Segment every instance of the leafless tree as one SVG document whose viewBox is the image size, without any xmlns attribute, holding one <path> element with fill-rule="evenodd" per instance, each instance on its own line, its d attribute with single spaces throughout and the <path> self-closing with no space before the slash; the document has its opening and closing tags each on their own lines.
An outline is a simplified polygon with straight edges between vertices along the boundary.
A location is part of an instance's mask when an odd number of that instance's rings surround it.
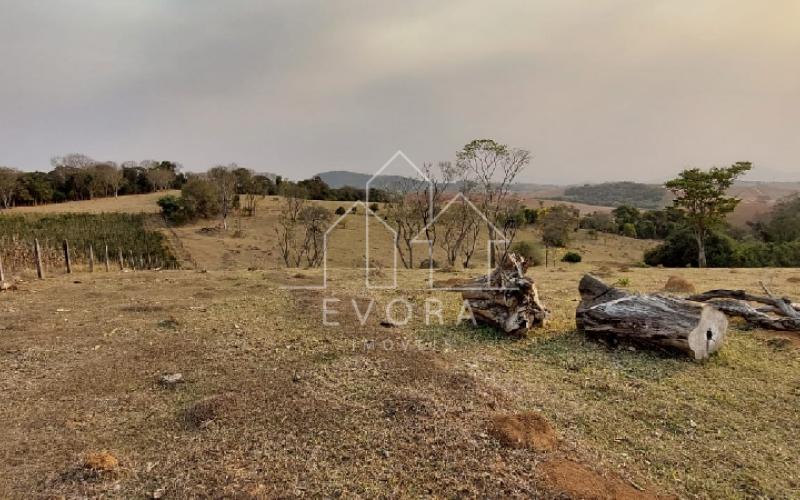
<svg viewBox="0 0 800 500">
<path fill-rule="evenodd" d="M 300 255 L 304 256 L 309 267 L 316 267 L 320 265 L 324 257 L 324 236 L 333 218 L 333 214 L 325 208 L 319 205 L 308 205 L 300 210 L 298 218 L 302 225 L 304 230 L 304 236 L 302 245 L 300 249 Z"/>
<path fill-rule="evenodd" d="M 123 175 L 121 169 L 113 162 L 103 162 L 97 164 L 92 167 L 93 182 L 96 183 L 97 189 L 101 191 L 106 196 L 113 193 L 114 197 L 118 197 L 118 192 L 123 182 Z"/>
<path fill-rule="evenodd" d="M 427 180 L 420 175 L 413 178 L 400 178 L 384 188 L 389 196 L 389 201 L 385 206 L 383 213 L 386 220 L 397 232 L 396 244 L 402 264 L 409 269 L 414 267 L 414 239 L 424 234 L 425 238 L 429 243 L 431 251 L 437 240 L 436 226 L 433 222 L 441 207 L 447 187 L 451 184 L 456 175 L 457 169 L 449 162 L 440 162 L 435 166 L 431 163 L 424 164 L 422 169 Z"/>
<path fill-rule="evenodd" d="M 17 182 L 21 174 L 19 170 L 7 167 L 0 167 L 0 203 L 2 203 L 2 208 L 8 209 L 12 205 L 17 187 Z"/>
<path fill-rule="evenodd" d="M 227 166 L 217 166 L 208 171 L 209 177 L 216 187 L 219 194 L 223 229 L 227 231 L 228 227 L 227 219 L 233 207 L 234 199 L 236 195 L 236 178 L 234 171 L 239 167 L 235 164 L 231 164 Z"/>
<path fill-rule="evenodd" d="M 175 179 L 176 175 L 174 171 L 168 168 L 164 168 L 152 160 L 145 160 L 139 165 L 146 170 L 146 176 L 148 180 L 154 187 L 156 191 L 162 191 L 168 189 Z"/>
<path fill-rule="evenodd" d="M 474 252 L 475 242 L 477 238 L 476 229 L 480 232 L 481 224 L 480 217 L 464 198 L 458 198 L 450 203 L 446 211 L 440 214 L 436 221 L 436 231 L 440 235 L 439 244 L 444 251 L 448 266 L 455 266 L 458 259 L 464 250 L 465 244 L 471 244 L 471 248 L 466 249 L 470 257 Z"/>
<path fill-rule="evenodd" d="M 510 193 L 511 186 L 519 173 L 529 164 L 531 156 L 529 151 L 522 149 L 515 149 L 488 139 L 473 140 L 457 153 L 457 164 L 476 185 L 480 195 L 480 202 L 479 207 L 490 222 L 499 228 L 503 225 L 503 206 Z M 498 248 L 493 244 L 490 248 L 492 264 L 494 263 Z M 487 223 L 487 231 L 491 234 L 491 226 Z"/>
<path fill-rule="evenodd" d="M 283 191 L 284 196 L 280 204 L 277 224 L 275 228 L 277 240 L 278 249 L 286 267 L 299 266 L 302 260 L 302 254 L 297 250 L 299 246 L 298 238 L 298 234 L 300 223 L 300 215 L 306 203 L 306 201 L 294 186 Z"/>
</svg>

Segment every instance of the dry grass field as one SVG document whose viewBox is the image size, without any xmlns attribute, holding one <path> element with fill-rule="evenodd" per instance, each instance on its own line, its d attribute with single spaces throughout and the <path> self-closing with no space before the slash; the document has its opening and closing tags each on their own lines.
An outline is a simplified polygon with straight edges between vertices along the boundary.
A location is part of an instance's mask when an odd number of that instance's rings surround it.
<svg viewBox="0 0 800 500">
<path fill-rule="evenodd" d="M 361 272 L 349 268 L 357 257 L 364 216 L 348 216 L 345 228 L 334 230 L 331 280 L 326 291 L 282 289 L 281 283 L 312 284 L 320 282 L 320 270 L 282 269 L 270 240 L 275 207 L 270 201 L 255 219 L 242 219 L 239 235 L 200 230 L 212 222 L 176 229 L 181 240 L 203 271 L 81 273 L 20 282 L 17 290 L 0 293 L 0 420 L 0 497 L 245 498 L 302 497 L 685 498 L 797 498 L 800 494 L 797 411 L 800 400 L 800 338 L 749 329 L 736 322 L 721 353 L 700 364 L 666 352 L 590 342 L 574 330 L 578 280 L 588 271 L 640 291 L 661 291 L 670 276 L 679 274 L 701 290 L 719 287 L 757 289 L 761 279 L 777 293 L 800 297 L 800 270 L 669 270 L 636 267 L 648 242 L 577 234 L 573 246 L 584 254 L 584 262 L 530 270 L 553 317 L 547 326 L 522 340 L 508 340 L 489 330 L 455 322 L 461 304 L 457 293 L 425 289 L 426 271 L 400 271 L 398 290 L 365 291 Z M 413 303 L 413 319 L 406 325 L 384 328 L 385 306 L 398 297 Z M 424 322 L 425 301 L 441 300 L 443 324 Z M 332 306 L 338 326 L 324 326 L 321 309 L 324 299 L 339 298 Z M 478 271 L 436 272 L 436 280 L 462 279 Z M 158 382 L 161 374 L 182 373 L 185 382 L 170 386 Z M 351 301 L 364 313 L 371 298 L 377 302 L 362 326 Z M 387 248 L 377 241 L 375 250 L 385 259 Z"/>
<path fill-rule="evenodd" d="M 102 198 L 84 201 L 72 201 L 63 203 L 34 206 L 25 206 L 12 208 L 6 212 L 12 214 L 27 213 L 92 213 L 115 212 L 140 213 L 159 213 L 160 209 L 157 204 L 158 199 L 168 194 L 179 195 L 179 190 L 145 194 L 121 196 L 117 198 Z"/>
</svg>

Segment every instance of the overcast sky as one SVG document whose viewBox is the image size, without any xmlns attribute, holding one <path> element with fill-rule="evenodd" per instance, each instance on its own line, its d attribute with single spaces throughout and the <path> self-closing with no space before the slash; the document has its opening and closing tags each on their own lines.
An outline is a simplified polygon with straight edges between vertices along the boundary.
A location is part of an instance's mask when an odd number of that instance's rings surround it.
<svg viewBox="0 0 800 500">
<path fill-rule="evenodd" d="M 173 159 L 193 171 L 228 162 L 298 178 L 331 169 L 372 172 L 399 148 L 416 162 L 452 159 L 456 150 L 471 139 L 486 137 L 531 150 L 535 158 L 521 180 L 533 182 L 574 182 L 616 180 L 662 180 L 685 166 L 725 165 L 741 160 L 754 161 L 759 179 L 800 178 L 800 0 L 517 0 L 513 1 L 445 0 L 364 1 L 100 0 L 0 0 L 0 163 L 28 170 L 49 168 L 50 156 L 79 151 L 101 160 Z"/>
</svg>

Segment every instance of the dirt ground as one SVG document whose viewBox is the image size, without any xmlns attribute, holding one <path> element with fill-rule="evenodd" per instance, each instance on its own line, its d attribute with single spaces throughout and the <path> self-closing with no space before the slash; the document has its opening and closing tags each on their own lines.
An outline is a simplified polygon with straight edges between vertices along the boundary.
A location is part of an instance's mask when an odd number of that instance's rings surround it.
<svg viewBox="0 0 800 500">
<path fill-rule="evenodd" d="M 186 271 L 77 274 L 21 283 L 18 290 L 0 294 L 0 386 L 3 396 L 0 406 L 0 496 L 7 498 L 104 496 L 133 497 L 295 497 L 456 496 L 565 498 L 650 498 L 654 495 L 705 498 L 791 498 L 800 495 L 797 412 L 800 395 L 800 356 L 795 345 L 776 342 L 770 333 L 735 329 L 720 354 L 701 364 L 662 352 L 620 347 L 614 349 L 586 340 L 573 330 L 578 280 L 583 272 L 600 269 L 593 263 L 532 272 L 554 317 L 548 327 L 523 340 L 507 340 L 485 329 L 455 324 L 460 302 L 453 293 L 424 290 L 424 271 L 401 273 L 401 289 L 368 295 L 357 272 L 345 273 L 325 291 L 288 291 L 277 286 L 282 281 L 306 282 L 318 271 Z M 680 274 L 701 289 L 724 285 L 751 288 L 762 278 L 778 293 L 800 295 L 788 278 L 800 276 L 800 270 L 684 270 Z M 499 417 L 533 412 L 550 424 L 557 439 L 555 447 L 516 446 L 493 433 Z M 606 269 L 608 281 L 626 278 L 635 290 L 660 290 L 674 270 Z M 382 328 L 385 304 L 401 296 L 415 305 L 414 319 L 406 326 Z M 444 324 L 425 325 L 421 311 L 429 296 L 444 302 Z M 338 328 L 322 325 L 323 299 L 336 298 Z M 348 300 L 356 298 L 362 313 L 370 296 L 377 297 L 373 313 L 362 327 Z M 106 452 L 119 463 L 104 469 L 87 467 L 87 458 Z M 524 437 L 540 431 L 541 423 L 525 429 L 526 418 L 514 420 L 513 428 Z M 185 381 L 169 387 L 158 382 L 161 374 L 181 373 Z M 441 273 L 443 279 L 462 278 L 464 273 Z"/>
</svg>

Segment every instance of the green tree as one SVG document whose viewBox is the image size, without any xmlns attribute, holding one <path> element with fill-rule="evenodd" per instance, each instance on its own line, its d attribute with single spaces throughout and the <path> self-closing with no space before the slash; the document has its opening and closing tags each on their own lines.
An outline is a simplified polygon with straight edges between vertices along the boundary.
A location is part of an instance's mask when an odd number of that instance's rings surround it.
<svg viewBox="0 0 800 500">
<path fill-rule="evenodd" d="M 626 223 L 622 226 L 622 230 L 621 232 L 623 236 L 631 238 L 637 238 L 637 233 L 636 226 L 632 223 Z"/>
<path fill-rule="evenodd" d="M 768 221 L 759 227 L 762 237 L 769 242 L 790 242 L 800 239 L 800 194 L 779 201 L 772 210 Z"/>
<path fill-rule="evenodd" d="M 707 266 L 705 243 L 710 231 L 724 222 L 726 216 L 734 211 L 740 200 L 733 197 L 726 196 L 728 190 L 740 176 L 751 170 L 752 164 L 748 162 L 738 162 L 732 166 L 720 168 L 716 167 L 706 171 L 697 168 L 684 170 L 677 178 L 666 183 L 665 187 L 675 195 L 674 206 L 685 213 L 688 225 L 692 230 L 698 249 L 698 266 L 702 268 Z"/>
</svg>

